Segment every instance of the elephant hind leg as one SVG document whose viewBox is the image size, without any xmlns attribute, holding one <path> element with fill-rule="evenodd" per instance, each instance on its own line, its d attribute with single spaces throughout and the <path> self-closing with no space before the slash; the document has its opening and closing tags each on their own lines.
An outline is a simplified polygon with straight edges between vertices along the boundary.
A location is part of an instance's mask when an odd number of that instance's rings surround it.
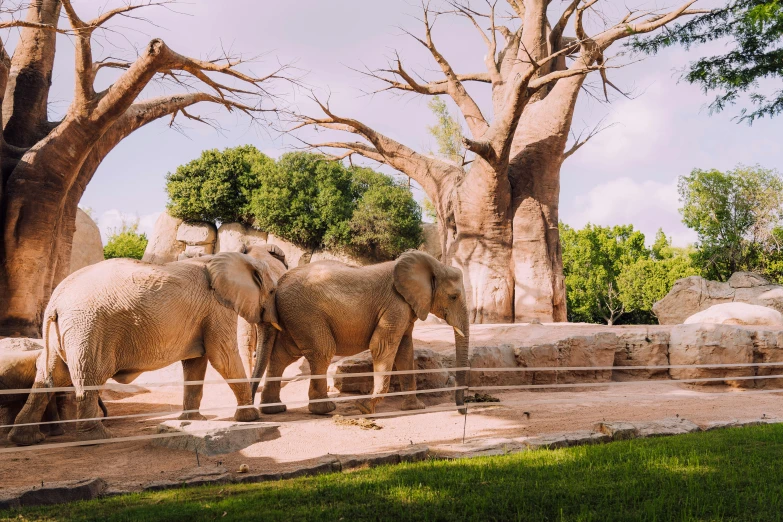
<svg viewBox="0 0 783 522">
<path fill-rule="evenodd" d="M 99 403 L 100 398 L 98 390 L 83 390 L 83 399 L 80 400 L 78 394 L 76 401 L 78 419 L 93 419 L 91 420 L 80 420 L 77 424 L 77 438 L 80 440 L 94 440 L 111 438 L 112 434 L 103 424 L 100 418 L 104 418 Z"/>
<path fill-rule="evenodd" d="M 39 424 L 50 401 L 54 394 L 47 392 L 31 392 L 24 406 L 16 417 L 14 422 L 14 426 L 9 433 L 8 440 L 18 445 L 23 446 L 31 445 L 39 443 L 43 441 L 45 437 L 40 428 Z M 33 387 L 35 389 L 47 388 L 47 386 L 41 382 L 36 382 Z"/>
<path fill-rule="evenodd" d="M 65 433 L 63 428 L 59 421 L 60 421 L 57 405 L 57 394 L 53 394 L 53 395 L 47 406 L 44 414 L 43 421 L 50 424 L 42 424 L 41 428 L 43 433 L 48 437 L 51 436 L 59 436 Z"/>
</svg>

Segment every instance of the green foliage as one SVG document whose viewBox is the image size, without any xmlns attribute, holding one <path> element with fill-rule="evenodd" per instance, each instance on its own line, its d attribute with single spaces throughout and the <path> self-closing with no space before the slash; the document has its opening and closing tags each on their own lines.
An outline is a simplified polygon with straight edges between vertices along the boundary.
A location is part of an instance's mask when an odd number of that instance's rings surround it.
<svg viewBox="0 0 783 522">
<path fill-rule="evenodd" d="M 465 152 L 462 143 L 463 136 L 461 127 L 458 121 L 452 117 L 445 102 L 439 96 L 435 96 L 428 101 L 428 106 L 437 119 L 437 124 L 433 126 L 428 126 L 427 129 L 436 140 L 438 147 L 438 153 L 442 156 L 462 165 Z"/>
<path fill-rule="evenodd" d="M 366 168 L 349 167 L 318 154 L 299 152 L 285 154 L 276 162 L 249 145 L 221 151 L 206 150 L 200 158 L 180 167 L 166 179 L 170 200 L 168 206 L 170 214 L 190 221 L 239 222 L 252 225 L 308 249 L 326 247 L 379 261 L 394 258 L 407 249 L 416 248 L 422 243 L 421 211 L 408 188 L 397 183 L 390 177 Z"/>
<path fill-rule="evenodd" d="M 274 161 L 263 154 L 254 147 L 247 145 L 220 151 L 213 149 L 203 151 L 199 158 L 177 168 L 174 173 L 169 173 L 166 178 L 166 186 L 169 197 L 168 210 L 171 215 L 187 221 L 232 222 L 249 223 L 251 220 L 249 206 L 252 190 L 260 184 L 256 173 L 266 167 L 274 165 Z"/>
<path fill-rule="evenodd" d="M 143 255 L 148 243 L 148 239 L 146 234 L 138 234 L 138 221 L 132 224 L 122 223 L 121 227 L 117 229 L 113 229 L 109 235 L 107 243 L 104 249 L 104 259 L 121 258 L 142 259 Z"/>
<path fill-rule="evenodd" d="M 726 106 L 735 104 L 742 95 L 746 93 L 753 109 L 742 108 L 739 119 L 752 123 L 757 118 L 776 115 L 783 111 L 783 89 L 776 90 L 771 94 L 764 94 L 759 88 L 759 81 L 763 79 L 783 80 L 783 3 L 779 0 L 735 0 L 722 7 L 691 19 L 687 23 L 667 26 L 667 30 L 652 38 L 635 40 L 632 45 L 635 49 L 648 53 L 655 53 L 663 48 L 679 44 L 686 48 L 718 40 L 726 40 L 729 48 L 728 52 L 702 58 L 690 64 L 684 77 L 688 82 L 700 85 L 706 93 L 717 92 L 716 96 L 710 107 L 714 111 L 722 111 Z"/>
<path fill-rule="evenodd" d="M 618 277 L 625 267 L 642 258 L 648 258 L 650 254 L 645 245 L 645 237 L 640 231 L 634 231 L 632 225 L 609 227 L 588 224 L 583 230 L 575 230 L 562 223 L 560 231 L 569 320 L 581 322 L 597 322 L 603 320 L 612 325 L 617 319 L 630 310 L 621 300 L 617 282 Z"/>
<path fill-rule="evenodd" d="M 781 277 L 780 235 L 779 229 L 783 215 L 783 181 L 777 171 L 754 167 L 739 166 L 733 170 L 726 172 L 694 169 L 690 175 L 679 177 L 679 192 L 683 206 L 680 210 L 685 224 L 697 232 L 698 236 L 697 250 L 694 256 L 694 262 L 709 279 L 724 281 L 735 271 L 757 271 L 776 279 Z"/>
<path fill-rule="evenodd" d="M 328 160 L 317 154 L 297 152 L 283 155 L 276 163 L 271 162 L 260 165 L 254 170 L 258 184 L 253 192 L 249 212 L 255 219 L 255 226 L 304 247 L 314 249 L 326 244 L 332 245 L 343 244 L 349 241 L 350 235 L 348 224 L 359 195 L 352 179 L 351 171 L 338 162 Z"/>
<path fill-rule="evenodd" d="M 354 169 L 354 182 L 360 184 L 361 188 L 357 191 L 361 194 L 348 225 L 351 234 L 343 247 L 357 254 L 378 260 L 388 260 L 393 259 L 406 250 L 417 248 L 423 241 L 423 234 L 421 226 L 421 210 L 413 198 L 408 188 L 397 184 L 388 176 L 365 169 Z"/>
<path fill-rule="evenodd" d="M 693 266 L 690 257 L 685 255 L 661 259 L 642 258 L 625 267 L 617 279 L 617 286 L 619 290 L 619 300 L 630 310 L 651 313 L 652 306 L 669 292 L 678 279 L 699 274 L 698 270 Z"/>
<path fill-rule="evenodd" d="M 724 429 L 667 437 L 659 437 L 465 459 L 428 459 L 418 462 L 379 466 L 350 473 L 336 473 L 251 484 L 224 484 L 109 496 L 52 506 L 26 507 L 1 512 L 8 520 L 85 521 L 115 522 L 133 520 L 156 521 L 202 520 L 239 521 L 258 519 L 271 522 L 292 520 L 467 521 L 504 520 L 553 521 L 777 521 L 783 508 L 779 471 L 783 465 L 783 424 Z M 264 471 L 257 459 L 249 461 L 253 471 Z"/>
</svg>

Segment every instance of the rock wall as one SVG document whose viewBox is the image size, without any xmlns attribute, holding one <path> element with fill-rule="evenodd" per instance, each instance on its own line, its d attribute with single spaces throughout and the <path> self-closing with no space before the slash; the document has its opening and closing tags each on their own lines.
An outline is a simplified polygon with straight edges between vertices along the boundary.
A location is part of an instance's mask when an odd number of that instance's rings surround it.
<svg viewBox="0 0 783 522">
<path fill-rule="evenodd" d="M 161 264 L 183 259 L 227 251 L 239 251 L 252 245 L 275 244 L 285 253 L 287 263 L 290 268 L 322 260 L 335 260 L 359 266 L 373 264 L 371 260 L 332 252 L 327 250 L 311 250 L 303 249 L 270 233 L 254 229 L 238 223 L 226 223 L 217 228 L 209 223 L 189 223 L 173 217 L 164 211 L 157 220 L 144 255 L 143 260 L 150 263 Z M 440 248 L 437 236 L 437 225 L 423 222 L 425 241 L 419 248 L 440 259 Z"/>
<path fill-rule="evenodd" d="M 723 303 L 738 302 L 769 307 L 783 313 L 783 286 L 773 284 L 757 274 L 745 272 L 737 272 L 730 277 L 728 281 L 724 283 L 707 280 L 699 276 L 692 276 L 678 280 L 667 295 L 661 300 L 654 304 L 653 311 L 661 324 L 682 324 L 689 317 L 714 305 Z"/>
<path fill-rule="evenodd" d="M 779 366 L 727 368 L 646 368 L 653 366 L 783 362 L 783 331 L 749 326 L 704 324 L 665 326 L 618 326 L 582 325 L 562 323 L 549 325 L 516 324 L 512 325 L 472 325 L 469 363 L 472 368 L 470 382 L 475 386 L 544 386 L 550 384 L 601 383 L 613 381 L 646 381 L 652 379 L 674 379 L 679 380 L 710 379 L 685 384 L 702 386 L 725 385 L 740 388 L 783 388 L 783 378 L 766 378 L 783 374 L 783 363 Z M 454 345 L 452 328 L 446 325 L 436 325 L 419 322 L 413 332 L 417 368 L 443 368 L 449 375 L 442 372 L 417 376 L 417 389 L 433 389 L 453 385 Z M 372 371 L 372 359 L 368 351 L 355 356 L 340 358 L 333 363 L 328 372 L 339 375 Z M 339 391 L 364 394 L 372 392 L 372 381 L 369 377 L 345 378 L 336 377 L 333 384 Z M 559 368 L 578 367 L 586 369 L 549 371 L 493 371 L 492 368 Z M 392 378 L 392 390 L 398 389 L 398 381 Z"/>
<path fill-rule="evenodd" d="M 73 239 L 71 257 L 70 274 L 80 269 L 104 260 L 103 246 L 100 231 L 96 223 L 87 213 L 78 208 L 76 216 L 76 228 Z"/>
</svg>

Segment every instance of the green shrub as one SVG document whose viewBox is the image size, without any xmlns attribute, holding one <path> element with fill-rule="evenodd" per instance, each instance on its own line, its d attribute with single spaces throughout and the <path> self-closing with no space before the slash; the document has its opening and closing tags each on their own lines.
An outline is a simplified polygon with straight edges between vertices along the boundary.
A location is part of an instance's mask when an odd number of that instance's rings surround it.
<svg viewBox="0 0 783 522">
<path fill-rule="evenodd" d="M 169 197 L 168 210 L 171 215 L 187 221 L 230 222 L 250 223 L 249 205 L 253 189 L 258 186 L 257 173 L 265 166 L 274 165 L 274 161 L 252 146 L 247 145 L 220 151 L 213 149 L 204 151 L 199 158 L 177 168 L 174 173 L 169 173 L 166 178 L 166 186 Z"/>
<path fill-rule="evenodd" d="M 284 154 L 275 164 L 257 165 L 254 171 L 258 183 L 254 190 L 250 206 L 250 213 L 254 218 L 257 227 L 306 248 L 317 248 L 325 244 L 343 244 L 349 239 L 348 224 L 354 208 L 356 195 L 350 171 L 339 162 L 325 160 L 321 155 L 299 152 Z"/>
<path fill-rule="evenodd" d="M 120 228 L 112 230 L 108 238 L 107 244 L 104 248 L 104 259 L 121 258 L 142 259 L 148 242 L 146 234 L 138 234 L 138 222 L 131 224 L 123 222 Z"/>
</svg>

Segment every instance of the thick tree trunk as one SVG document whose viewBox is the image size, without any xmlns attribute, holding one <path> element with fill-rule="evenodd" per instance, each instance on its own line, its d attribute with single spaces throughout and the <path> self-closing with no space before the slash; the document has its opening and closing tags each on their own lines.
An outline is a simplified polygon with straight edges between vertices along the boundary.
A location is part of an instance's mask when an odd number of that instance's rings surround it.
<svg viewBox="0 0 783 522">
<path fill-rule="evenodd" d="M 454 208 L 455 234 L 448 248 L 446 261 L 462 271 L 470 308 L 470 322 L 475 323 L 509 323 L 514 321 L 514 281 L 511 254 L 512 250 L 511 207 L 511 189 L 505 172 L 499 175 L 483 160 L 477 159 L 463 181 L 456 189 L 456 199 Z"/>
</svg>

